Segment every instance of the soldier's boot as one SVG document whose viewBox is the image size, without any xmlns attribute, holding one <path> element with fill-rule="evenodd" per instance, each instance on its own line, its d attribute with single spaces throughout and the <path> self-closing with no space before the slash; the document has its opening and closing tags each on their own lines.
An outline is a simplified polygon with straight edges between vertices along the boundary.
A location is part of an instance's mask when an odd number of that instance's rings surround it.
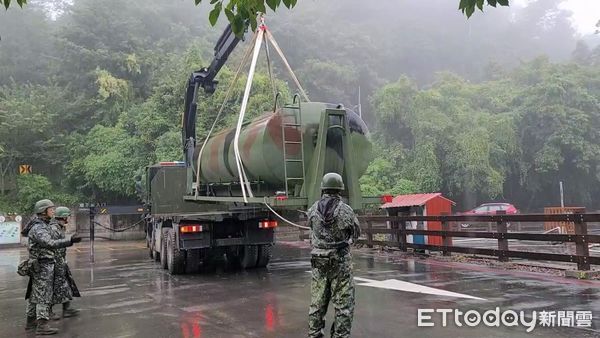
<svg viewBox="0 0 600 338">
<path fill-rule="evenodd" d="M 56 328 L 50 327 L 48 320 L 43 319 L 39 319 L 41 320 L 38 320 L 38 323 L 36 331 L 36 335 L 52 335 L 58 333 L 58 329 Z"/>
<path fill-rule="evenodd" d="M 72 308 L 70 302 L 66 302 L 64 303 L 63 304 L 63 317 L 65 318 L 74 317 L 79 315 L 79 310 Z"/>
<path fill-rule="evenodd" d="M 28 316 L 26 320 L 26 324 L 25 329 L 26 331 L 30 331 L 36 328 L 37 326 L 37 324 L 36 317 L 30 317 Z"/>
</svg>

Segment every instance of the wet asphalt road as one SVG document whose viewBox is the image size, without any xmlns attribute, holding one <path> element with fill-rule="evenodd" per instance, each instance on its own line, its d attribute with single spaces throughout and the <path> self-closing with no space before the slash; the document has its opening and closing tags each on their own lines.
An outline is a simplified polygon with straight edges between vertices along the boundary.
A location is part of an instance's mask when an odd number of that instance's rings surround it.
<svg viewBox="0 0 600 338">
<path fill-rule="evenodd" d="M 220 268 L 216 271 L 191 275 L 171 276 L 150 260 L 143 242 L 105 242 L 96 244 L 96 264 L 90 265 L 87 242 L 69 251 L 70 266 L 84 296 L 73 303 L 82 310 L 80 317 L 61 320 L 55 323 L 61 330 L 60 337 L 306 337 L 310 285 L 310 270 L 309 251 L 303 242 L 278 243 L 272 261 L 267 269 L 243 271 Z M 486 268 L 383 256 L 373 251 L 362 250 L 354 253 L 355 275 L 358 279 L 356 290 L 356 309 L 352 337 L 600 337 L 600 282 L 567 280 L 561 278 L 514 272 L 498 272 Z M 475 327 L 456 327 L 450 319 L 447 327 L 441 327 L 441 315 L 433 315 L 434 327 L 417 327 L 417 308 L 476 310 L 480 313 L 497 308 L 501 310 L 524 310 L 528 316 L 532 310 L 582 310 L 593 311 L 592 328 L 550 328 L 537 326 L 532 333 L 526 333 L 524 326 L 488 328 L 482 324 Z M 26 337 L 24 330 L 24 296 L 27 279 L 16 275 L 16 265 L 27 256 L 25 249 L 1 249 L 0 254 L 0 337 Z M 422 286 L 430 287 L 429 294 L 411 292 Z M 331 307 L 326 321 L 329 327 L 333 312 Z M 450 296 L 442 294 L 447 291 L 463 294 Z"/>
</svg>

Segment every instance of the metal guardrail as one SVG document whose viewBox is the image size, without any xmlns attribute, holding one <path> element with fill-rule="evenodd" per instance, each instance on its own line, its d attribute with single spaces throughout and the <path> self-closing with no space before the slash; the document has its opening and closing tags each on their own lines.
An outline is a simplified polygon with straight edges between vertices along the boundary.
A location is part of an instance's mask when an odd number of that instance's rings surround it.
<svg viewBox="0 0 600 338">
<path fill-rule="evenodd" d="M 600 265 L 600 257 L 594 257 L 589 255 L 589 243 L 600 243 L 600 235 L 588 234 L 587 222 L 600 222 L 600 213 L 576 213 L 572 214 L 557 214 L 477 215 L 406 216 L 363 216 L 359 217 L 366 239 L 359 239 L 357 243 L 364 244 L 371 248 L 375 245 L 396 247 L 405 252 L 408 248 L 440 251 L 447 257 L 453 252 L 471 254 L 477 254 L 496 257 L 501 261 L 507 261 L 511 258 L 518 258 L 577 263 L 578 270 L 590 270 L 590 265 Z M 508 232 L 507 225 L 510 222 L 574 222 L 575 234 L 552 234 L 517 232 Z M 547 241 L 560 243 L 575 242 L 575 255 L 538 252 L 517 251 L 509 249 L 509 239 L 536 241 Z M 452 245 L 451 237 L 478 238 L 497 239 L 497 249 L 464 247 Z M 496 224 L 496 231 L 451 231 L 451 224 L 456 222 L 491 222 Z M 416 244 L 407 242 L 407 235 L 417 235 L 440 236 L 442 240 L 442 245 Z M 415 221 L 434 221 L 441 222 L 442 230 L 431 230 L 407 229 L 406 224 Z M 389 241 L 374 240 L 374 234 L 392 234 L 395 240 Z M 374 227 L 373 223 L 386 223 L 386 227 Z"/>
</svg>

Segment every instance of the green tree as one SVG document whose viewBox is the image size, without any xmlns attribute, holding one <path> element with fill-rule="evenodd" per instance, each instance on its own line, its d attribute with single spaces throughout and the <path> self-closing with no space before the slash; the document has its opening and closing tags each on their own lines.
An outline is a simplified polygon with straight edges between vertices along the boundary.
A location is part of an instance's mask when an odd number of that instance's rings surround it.
<svg viewBox="0 0 600 338">
<path fill-rule="evenodd" d="M 377 113 L 376 139 L 385 144 L 386 151 L 382 157 L 396 159 L 397 166 L 394 173 L 377 174 L 383 176 L 391 176 L 400 171 L 402 178 L 412 181 L 416 190 L 420 192 L 442 191 L 454 198 L 467 201 L 474 201 L 484 198 L 496 198 L 502 195 L 504 183 L 510 172 L 505 160 L 514 154 L 515 133 L 509 131 L 512 124 L 499 114 L 503 107 L 491 100 L 489 94 L 477 85 L 472 85 L 452 74 L 441 74 L 437 82 L 426 90 L 418 90 L 412 81 L 404 77 L 395 83 L 385 86 L 373 96 L 373 104 Z M 507 128 L 498 125 L 503 122 L 509 124 L 508 132 L 504 134 L 495 131 L 499 130 L 505 132 Z M 497 138 L 489 137 L 496 134 Z"/>
<path fill-rule="evenodd" d="M 303 66 L 299 71 L 301 75 L 300 80 L 305 84 L 305 88 L 312 100 L 321 101 L 326 101 L 336 97 L 337 103 L 341 103 L 350 108 L 357 103 L 357 92 L 359 84 L 359 75 L 357 70 L 353 67 L 330 61 L 322 61 L 313 59 L 307 60 Z"/>
<path fill-rule="evenodd" d="M 0 204 L 3 212 L 9 212 L 18 213 L 24 215 L 29 215 L 33 214 L 33 207 L 36 201 L 43 199 L 51 199 L 57 205 L 71 206 L 76 203 L 77 199 L 76 197 L 62 192 L 53 185 L 48 178 L 42 175 L 32 174 L 30 175 L 23 175 L 18 177 L 17 182 L 19 188 L 14 195 L 0 197 Z"/>
<path fill-rule="evenodd" d="M 233 30 L 236 34 L 241 34 L 244 29 L 244 22 L 248 21 L 253 31 L 257 29 L 257 22 L 256 13 L 266 13 L 268 8 L 275 12 L 283 3 L 289 10 L 297 5 L 297 0 L 256 0 L 252 1 L 236 0 L 211 0 L 212 9 L 209 14 L 209 20 L 212 25 L 216 24 L 221 13 L 224 13 L 227 19 L 232 26 Z M 476 7 L 483 11 L 484 4 L 494 7 L 498 5 L 505 6 L 509 6 L 509 0 L 461 0 L 459 4 L 459 9 L 469 18 L 475 11 Z M 2 0 L 1 3 L 8 9 L 12 0 Z M 22 7 L 26 2 L 26 0 L 16 0 L 17 4 Z M 200 4 L 203 0 L 194 0 L 196 5 Z"/>
<path fill-rule="evenodd" d="M 68 122 L 62 115 L 72 109 L 69 90 L 55 84 L 45 85 L 18 85 L 14 83 L 0 88 L 0 161 L 3 171 L 10 167 L 10 172 L 15 173 L 17 164 L 31 164 L 35 172 L 48 175 L 53 178 L 60 176 L 60 168 L 67 158 L 63 149 L 65 132 Z"/>
<path fill-rule="evenodd" d="M 518 113 L 521 120 L 518 130 L 522 152 L 522 157 L 519 162 L 521 167 L 523 185 L 531 195 L 529 203 L 534 204 L 536 200 L 543 199 L 547 196 L 557 196 L 555 192 L 559 180 L 564 181 L 571 203 L 589 205 L 599 187 L 598 172 L 600 157 L 600 135 L 598 131 L 600 127 L 600 87 L 594 77 L 599 75 L 597 68 L 583 68 L 571 65 L 552 65 L 546 60 L 540 59 L 525 66 L 523 70 L 527 76 L 515 78 L 519 84 L 524 85 L 522 99 L 517 108 Z"/>
<path fill-rule="evenodd" d="M 71 144 L 73 161 L 67 166 L 72 183 L 77 185 L 79 191 L 90 194 L 98 199 L 111 201 L 119 197 L 135 196 L 134 178 L 141 168 L 151 163 L 152 156 L 144 152 L 140 140 L 129 135 L 121 126 L 109 127 L 98 125 L 91 130 L 87 135 L 75 135 Z"/>
<path fill-rule="evenodd" d="M 387 159 L 378 156 L 369 166 L 365 174 L 360 179 L 361 191 L 364 196 L 381 196 L 387 194 L 396 195 L 414 193 L 419 190 L 416 184 L 412 181 L 403 178 L 395 165 Z"/>
<path fill-rule="evenodd" d="M 183 160 L 183 153 L 181 141 L 181 132 L 174 130 L 165 133 L 158 138 L 156 142 L 156 149 L 155 151 L 156 161 L 179 161 Z"/>
<path fill-rule="evenodd" d="M 33 4 L 26 10 L 12 9 L 0 15 L 0 61 L 0 86 L 11 85 L 12 82 L 42 84 L 46 83 L 48 73 L 53 69 L 60 60 L 55 58 L 56 54 L 53 35 L 57 27 L 46 16 L 40 6 Z"/>
<path fill-rule="evenodd" d="M 405 78 L 381 88 L 372 98 L 378 121 L 374 139 L 384 150 L 375 162 L 378 171 L 368 172 L 365 179 L 397 182 L 399 177 L 413 182 L 418 192 L 441 190 L 467 208 L 491 200 L 509 200 L 525 210 L 538 210 L 541 206 L 558 204 L 557 181 L 564 181 L 567 188 L 568 204 L 593 206 L 593 196 L 600 191 L 599 168 L 600 150 L 598 145 L 600 86 L 596 78 L 600 69 L 595 65 L 553 64 L 544 58 L 539 58 L 485 83 L 470 83 L 453 74 L 442 74 L 428 89 L 419 89 L 409 80 Z M 395 164 L 383 166 L 384 160 Z M 368 181 L 374 186 L 376 181 Z"/>
</svg>

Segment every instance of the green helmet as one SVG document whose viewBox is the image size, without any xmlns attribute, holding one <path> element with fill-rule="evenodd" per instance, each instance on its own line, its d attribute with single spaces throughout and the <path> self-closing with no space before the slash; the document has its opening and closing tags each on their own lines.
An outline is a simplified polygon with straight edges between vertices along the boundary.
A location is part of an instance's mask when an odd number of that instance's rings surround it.
<svg viewBox="0 0 600 338">
<path fill-rule="evenodd" d="M 342 177 L 339 174 L 335 173 L 328 173 L 323 176 L 323 177 L 321 185 L 321 190 L 343 190 L 345 189 Z"/>
<path fill-rule="evenodd" d="M 62 206 L 58 207 L 57 206 L 54 217 L 57 218 L 68 218 L 71 214 L 71 212 L 69 208 Z"/>
<path fill-rule="evenodd" d="M 44 199 L 37 202 L 36 201 L 34 208 L 34 212 L 37 214 L 41 214 L 45 212 L 47 208 L 53 207 L 55 206 L 53 202 L 51 200 L 47 199 Z"/>
</svg>

